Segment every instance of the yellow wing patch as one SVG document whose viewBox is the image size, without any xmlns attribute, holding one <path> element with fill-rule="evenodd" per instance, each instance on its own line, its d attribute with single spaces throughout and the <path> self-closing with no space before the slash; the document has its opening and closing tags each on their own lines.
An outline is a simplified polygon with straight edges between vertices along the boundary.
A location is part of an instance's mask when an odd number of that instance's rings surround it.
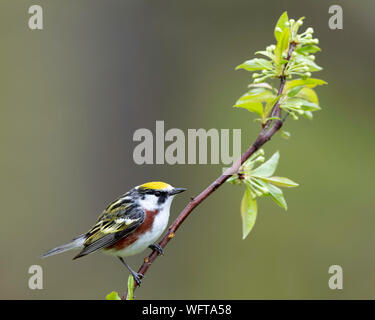
<svg viewBox="0 0 375 320">
<path fill-rule="evenodd" d="M 105 213 L 111 213 L 122 210 L 126 210 L 130 205 L 130 203 L 124 203 L 123 205 L 123 199 L 120 199 L 112 203 L 106 208 Z"/>
<path fill-rule="evenodd" d="M 155 182 L 149 182 L 141 185 L 140 187 L 148 189 L 152 189 L 159 190 L 167 188 L 169 185 L 166 183 L 158 181 L 153 181 Z"/>
<path fill-rule="evenodd" d="M 127 218 L 118 218 L 114 220 L 108 219 L 101 220 L 88 232 L 88 236 L 85 242 L 85 244 L 89 244 L 105 236 L 106 235 L 111 233 L 115 233 L 126 229 L 127 228 L 131 225 L 137 222 L 140 218 L 133 219 Z"/>
</svg>

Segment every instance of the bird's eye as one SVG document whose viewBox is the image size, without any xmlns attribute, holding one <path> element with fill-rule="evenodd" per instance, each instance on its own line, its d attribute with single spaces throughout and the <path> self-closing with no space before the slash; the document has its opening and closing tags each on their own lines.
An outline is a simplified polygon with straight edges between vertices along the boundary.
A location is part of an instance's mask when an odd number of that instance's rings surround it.
<svg viewBox="0 0 375 320">
<path fill-rule="evenodd" d="M 161 192 L 157 191 L 156 193 L 155 191 L 155 196 L 158 197 L 162 196 L 161 195 Z"/>
</svg>

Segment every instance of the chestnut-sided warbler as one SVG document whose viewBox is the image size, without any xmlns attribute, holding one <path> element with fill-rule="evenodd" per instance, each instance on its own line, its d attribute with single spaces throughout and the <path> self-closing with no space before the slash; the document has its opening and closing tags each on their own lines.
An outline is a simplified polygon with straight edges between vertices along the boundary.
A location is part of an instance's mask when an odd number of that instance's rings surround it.
<svg viewBox="0 0 375 320">
<path fill-rule="evenodd" d="M 154 243 L 160 236 L 166 228 L 168 223 L 171 203 L 175 195 L 187 190 L 183 188 L 174 188 L 169 184 L 162 182 L 149 182 L 135 187 L 111 203 L 103 212 L 99 217 L 95 225 L 86 233 L 77 237 L 70 242 L 50 250 L 43 254 L 42 257 L 46 257 L 74 249 L 82 249 L 73 259 L 81 257 L 93 252 L 100 250 L 105 253 L 118 257 L 121 261 L 128 269 L 138 284 L 140 286 L 142 274 L 135 273 L 125 261 L 123 257 L 134 255 L 143 251 L 148 247 L 162 255 L 162 249 L 159 245 Z"/>
</svg>

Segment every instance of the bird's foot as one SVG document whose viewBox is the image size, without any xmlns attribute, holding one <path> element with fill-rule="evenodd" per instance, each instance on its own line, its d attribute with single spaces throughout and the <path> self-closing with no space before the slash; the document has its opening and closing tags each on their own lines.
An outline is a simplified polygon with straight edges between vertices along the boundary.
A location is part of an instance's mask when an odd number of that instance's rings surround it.
<svg viewBox="0 0 375 320">
<path fill-rule="evenodd" d="M 133 274 L 132 272 L 132 275 L 137 284 L 137 286 L 140 286 L 142 282 L 142 280 L 144 277 L 144 275 L 143 274 L 134 272 Z"/>
<path fill-rule="evenodd" d="M 164 251 L 162 247 L 158 244 L 152 244 L 148 247 L 151 249 L 157 251 L 159 255 L 164 255 Z"/>
</svg>

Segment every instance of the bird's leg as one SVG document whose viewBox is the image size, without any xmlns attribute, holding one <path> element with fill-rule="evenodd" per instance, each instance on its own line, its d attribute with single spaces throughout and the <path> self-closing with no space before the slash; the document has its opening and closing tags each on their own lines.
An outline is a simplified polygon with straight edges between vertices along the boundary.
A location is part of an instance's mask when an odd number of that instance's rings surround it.
<svg viewBox="0 0 375 320">
<path fill-rule="evenodd" d="M 158 252 L 158 254 L 163 255 L 164 253 L 163 248 L 158 244 L 152 244 L 148 246 L 150 247 L 149 248 Z"/>
<path fill-rule="evenodd" d="M 137 284 L 139 287 L 142 281 L 141 280 L 142 277 L 143 279 L 144 275 L 140 273 L 138 273 L 131 269 L 131 268 L 125 261 L 122 257 L 118 257 L 121 262 L 125 265 L 130 272 L 137 283 Z"/>
</svg>

